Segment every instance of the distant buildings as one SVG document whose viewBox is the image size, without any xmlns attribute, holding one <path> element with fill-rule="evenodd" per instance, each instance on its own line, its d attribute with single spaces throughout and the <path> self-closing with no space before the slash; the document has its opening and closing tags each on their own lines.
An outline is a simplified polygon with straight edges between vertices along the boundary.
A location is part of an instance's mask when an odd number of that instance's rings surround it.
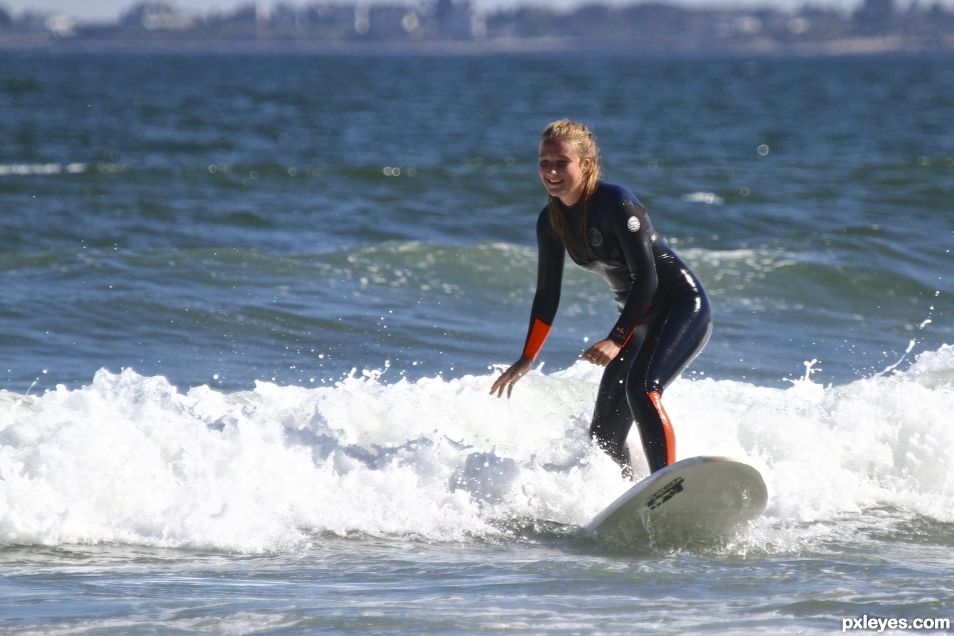
<svg viewBox="0 0 954 636">
<path fill-rule="evenodd" d="M 591 47 L 678 50 L 715 50 L 873 51 L 887 49 L 954 49 L 954 13 L 938 3 L 915 2 L 902 11 L 894 0 L 866 0 L 851 16 L 808 6 L 794 13 L 773 10 L 692 10 L 652 1 L 621 5 L 588 4 L 566 13 L 534 5 L 503 11 L 479 12 L 466 0 L 422 0 L 413 5 L 358 0 L 333 2 L 318 0 L 306 5 L 250 3 L 230 13 L 199 16 L 183 12 L 165 0 L 147 0 L 133 5 L 114 23 L 82 24 L 67 16 L 30 13 L 14 16 L 0 7 L 0 48 L 32 46 L 50 47 L 141 46 L 179 44 L 224 48 L 256 46 L 309 48 L 363 46 L 458 48 L 466 50 Z"/>
</svg>

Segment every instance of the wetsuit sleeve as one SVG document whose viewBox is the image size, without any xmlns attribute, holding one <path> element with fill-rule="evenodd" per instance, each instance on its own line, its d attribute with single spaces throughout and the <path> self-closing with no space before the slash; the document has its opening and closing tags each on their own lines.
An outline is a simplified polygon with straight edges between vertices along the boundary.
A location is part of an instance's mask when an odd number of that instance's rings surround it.
<svg viewBox="0 0 954 636">
<path fill-rule="evenodd" d="M 650 306 L 658 284 L 658 278 L 652 244 L 652 227 L 642 206 L 632 201 L 624 201 L 613 218 L 613 225 L 621 247 L 630 275 L 631 284 L 629 293 L 618 320 L 609 335 L 610 340 L 624 345 Z"/>
<path fill-rule="evenodd" d="M 564 247 L 550 225 L 546 207 L 539 216 L 537 224 L 538 266 L 537 285 L 532 306 L 530 322 L 522 356 L 532 360 L 537 356 L 548 335 L 559 304 L 565 255 Z"/>
</svg>

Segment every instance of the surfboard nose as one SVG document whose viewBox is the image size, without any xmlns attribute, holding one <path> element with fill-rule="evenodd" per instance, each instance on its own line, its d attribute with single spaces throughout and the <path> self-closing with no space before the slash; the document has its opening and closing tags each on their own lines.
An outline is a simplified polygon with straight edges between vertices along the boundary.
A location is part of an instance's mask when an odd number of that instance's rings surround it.
<svg viewBox="0 0 954 636">
<path fill-rule="evenodd" d="M 673 547 L 720 543 L 742 531 L 748 522 L 758 517 L 765 509 L 768 499 L 767 489 L 760 473 L 750 465 L 724 457 L 695 457 L 676 462 L 652 474 L 631 488 L 599 514 L 583 530 L 584 534 L 598 540 L 636 546 Z"/>
</svg>

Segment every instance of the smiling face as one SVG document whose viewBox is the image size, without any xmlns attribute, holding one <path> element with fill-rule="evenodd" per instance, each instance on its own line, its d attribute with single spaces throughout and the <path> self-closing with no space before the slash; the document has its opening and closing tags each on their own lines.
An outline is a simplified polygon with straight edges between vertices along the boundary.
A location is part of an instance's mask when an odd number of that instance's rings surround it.
<svg viewBox="0 0 954 636">
<path fill-rule="evenodd" d="M 557 139 L 545 139 L 540 142 L 539 161 L 538 167 L 541 180 L 549 195 L 558 198 L 565 206 L 571 206 L 578 202 L 582 196 L 586 186 L 586 180 L 589 172 L 592 168 L 592 158 L 581 158 L 573 144 L 565 140 Z"/>
</svg>

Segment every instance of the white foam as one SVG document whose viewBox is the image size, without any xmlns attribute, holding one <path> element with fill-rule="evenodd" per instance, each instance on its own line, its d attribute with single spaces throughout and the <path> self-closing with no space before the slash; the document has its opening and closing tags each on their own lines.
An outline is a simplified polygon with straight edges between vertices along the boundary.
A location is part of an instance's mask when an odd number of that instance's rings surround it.
<svg viewBox="0 0 954 636">
<path fill-rule="evenodd" d="M 689 202 L 703 203 L 709 205 L 718 205 L 720 206 L 724 204 L 724 199 L 713 192 L 693 192 L 682 195 L 682 200 Z"/>
<path fill-rule="evenodd" d="M 77 174 L 89 172 L 97 172 L 112 173 L 125 171 L 125 167 L 119 164 L 102 163 L 92 164 L 77 162 L 69 163 L 38 163 L 30 164 L 24 163 L 0 164 L 0 177 L 13 176 Z"/>
<path fill-rule="evenodd" d="M 511 519 L 540 519 L 581 526 L 627 487 L 614 464 L 589 441 L 586 430 L 600 371 L 582 363 L 554 375 L 534 371 L 517 386 L 510 401 L 487 395 L 493 376 L 388 382 L 386 373 L 355 374 L 332 387 L 308 388 L 260 383 L 252 390 L 226 394 L 204 386 L 181 392 L 163 378 L 99 371 L 89 386 L 71 389 L 62 386 L 37 397 L 0 392 L 0 545 L 112 542 L 167 546 L 197 546 L 246 551 L 280 550 L 321 538 L 321 533 L 413 536 L 442 541 L 494 535 Z M 785 390 L 718 380 L 678 380 L 666 394 L 666 404 L 677 430 L 679 458 L 705 454 L 737 456 L 762 471 L 770 489 L 770 505 L 763 522 L 762 534 L 778 544 L 802 540 L 810 525 L 885 506 L 942 521 L 954 521 L 954 466 L 947 459 L 954 442 L 948 419 L 954 408 L 954 347 L 920 355 L 907 371 L 877 375 L 842 386 L 821 386 L 804 377 Z"/>
</svg>

